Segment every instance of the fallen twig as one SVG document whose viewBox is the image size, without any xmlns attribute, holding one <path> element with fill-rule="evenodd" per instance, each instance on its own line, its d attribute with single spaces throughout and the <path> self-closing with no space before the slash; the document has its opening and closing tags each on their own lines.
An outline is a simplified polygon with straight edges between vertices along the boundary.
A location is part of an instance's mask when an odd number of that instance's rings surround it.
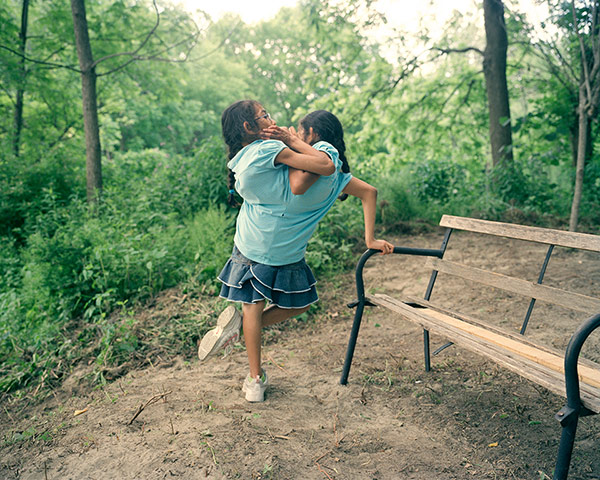
<svg viewBox="0 0 600 480">
<path fill-rule="evenodd" d="M 265 353 L 265 357 L 270 361 L 278 368 L 280 369 L 286 373 L 288 373 L 286 369 L 285 369 L 276 362 L 269 353 Z"/>
<path fill-rule="evenodd" d="M 316 465 L 319 471 L 325 475 L 329 480 L 333 480 L 333 479 L 327 472 L 322 469 L 320 464 L 317 462 L 315 462 Z"/>
<path fill-rule="evenodd" d="M 335 439 L 335 447 L 338 449 L 340 440 L 338 439 L 338 435 L 336 426 L 338 421 L 338 417 L 337 412 L 335 415 L 334 413 L 333 427 L 333 431 Z"/>
<path fill-rule="evenodd" d="M 127 424 L 127 425 L 131 425 L 136 418 L 140 415 L 145 408 L 172 393 L 170 390 L 169 392 L 167 392 L 155 395 L 148 400 L 145 404 L 141 404 L 138 408 L 138 409 L 132 418 Z"/>
<path fill-rule="evenodd" d="M 267 430 L 269 435 L 271 438 L 272 439 L 280 439 L 289 440 L 290 438 L 288 435 L 294 431 L 292 429 L 288 434 L 284 435 L 274 435 L 270 430 L 268 426 L 267 425 Z"/>
<path fill-rule="evenodd" d="M 328 451 L 323 454 L 316 459 L 314 461 L 315 464 L 318 464 L 319 460 L 320 460 L 330 453 L 331 453 L 331 449 L 330 451 Z"/>
</svg>

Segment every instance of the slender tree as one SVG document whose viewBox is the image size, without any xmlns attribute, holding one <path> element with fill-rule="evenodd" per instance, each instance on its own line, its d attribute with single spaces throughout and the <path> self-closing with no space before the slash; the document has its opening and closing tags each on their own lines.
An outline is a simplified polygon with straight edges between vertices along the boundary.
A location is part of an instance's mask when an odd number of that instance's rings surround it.
<svg viewBox="0 0 600 480">
<path fill-rule="evenodd" d="M 155 0 L 152 1 L 156 16 L 156 21 L 154 25 L 134 50 L 109 54 L 95 60 L 93 56 L 89 35 L 85 4 L 85 0 L 71 0 L 71 9 L 79 67 L 31 58 L 25 53 L 23 40 L 19 50 L 0 44 L 1 49 L 7 50 L 21 59 L 23 65 L 27 62 L 43 65 L 49 68 L 64 68 L 81 74 L 83 112 L 86 143 L 86 188 L 88 202 L 95 202 L 99 197 L 102 191 L 101 153 L 96 82 L 98 77 L 109 75 L 126 67 L 135 61 L 144 60 L 150 60 L 168 62 L 185 62 L 196 43 L 201 31 L 189 16 L 187 20 L 192 23 L 195 30 L 172 44 L 167 44 L 155 34 L 160 23 L 160 13 Z M 154 36 L 158 37 L 153 51 L 142 56 L 141 52 L 150 50 L 149 41 Z M 112 67 L 102 72 L 98 72 L 98 65 L 109 60 Z M 115 58 L 126 58 L 120 64 L 115 65 Z M 175 58 L 168 58 L 175 49 Z M 22 126 L 22 108 L 19 122 Z"/>
<path fill-rule="evenodd" d="M 98 116 L 96 82 L 97 76 L 89 36 L 84 0 L 71 0 L 71 5 L 76 45 L 81 73 L 84 126 L 86 145 L 86 192 L 88 202 L 95 202 L 102 191 L 101 148 Z"/>
<path fill-rule="evenodd" d="M 600 101 L 600 40 L 598 20 L 599 14 L 598 9 L 600 1 L 594 0 L 584 5 L 585 13 L 589 20 L 587 27 L 582 28 L 574 0 L 572 0 L 571 5 L 573 20 L 573 25 L 579 46 L 581 58 L 581 74 L 579 84 L 578 127 L 577 155 L 574 191 L 569 226 L 569 230 L 573 231 L 577 230 L 583 187 L 585 166 L 589 141 L 589 122 L 598 116 Z"/>
<path fill-rule="evenodd" d="M 23 115 L 25 88 L 27 73 L 27 68 L 25 59 L 27 39 L 28 17 L 30 0 L 23 0 L 21 14 L 21 25 L 19 33 L 19 51 L 21 54 L 19 65 L 19 83 L 17 88 L 15 101 L 14 124 L 13 151 L 16 157 L 19 157 L 20 147 L 20 140 L 23 121 Z"/>
<path fill-rule="evenodd" d="M 483 66 L 488 104 L 490 141 L 493 165 L 497 166 L 504 161 L 513 161 L 513 152 L 509 98 L 506 74 L 508 39 L 504 17 L 504 6 L 501 0 L 483 0 L 486 46 L 484 51 L 472 46 L 464 48 L 433 48 L 442 54 L 475 52 L 483 56 Z"/>
<path fill-rule="evenodd" d="M 497 165 L 504 161 L 513 159 L 509 98 L 506 74 L 508 40 L 504 16 L 504 7 L 501 0 L 484 0 L 483 4 L 484 12 L 484 20 L 486 36 L 486 46 L 484 52 L 483 68 L 485 79 L 488 103 L 490 140 L 493 165 Z"/>
</svg>

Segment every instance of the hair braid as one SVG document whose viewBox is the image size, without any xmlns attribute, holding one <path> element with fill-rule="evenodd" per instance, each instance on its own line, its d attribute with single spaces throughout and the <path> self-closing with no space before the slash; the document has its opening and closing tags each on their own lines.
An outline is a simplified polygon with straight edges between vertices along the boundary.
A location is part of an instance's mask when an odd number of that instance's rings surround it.
<svg viewBox="0 0 600 480">
<path fill-rule="evenodd" d="M 236 102 L 228 107 L 222 114 L 221 121 L 223 137 L 228 150 L 228 160 L 233 159 L 242 148 L 244 143 L 250 140 L 244 126 L 245 121 L 253 128 L 257 126 L 255 118 L 255 110 L 258 102 L 251 100 L 244 100 Z M 229 169 L 228 178 L 228 204 L 235 207 L 240 205 L 236 199 L 234 190 L 235 182 L 235 175 L 233 171 Z"/>
<path fill-rule="evenodd" d="M 227 202 L 230 206 L 235 207 L 241 206 L 235 197 L 235 189 L 234 191 L 235 183 L 235 174 L 232 169 L 228 169 L 228 198 Z"/>
</svg>

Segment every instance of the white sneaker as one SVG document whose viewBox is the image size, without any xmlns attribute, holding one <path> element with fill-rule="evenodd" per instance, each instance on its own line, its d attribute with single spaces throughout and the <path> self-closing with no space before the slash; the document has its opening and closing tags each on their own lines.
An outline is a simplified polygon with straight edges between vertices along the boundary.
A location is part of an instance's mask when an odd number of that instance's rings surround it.
<svg viewBox="0 0 600 480">
<path fill-rule="evenodd" d="M 222 348 L 225 348 L 232 345 L 239 340 L 242 317 L 234 306 L 230 305 L 222 312 L 218 318 L 216 327 L 208 332 L 206 334 L 200 342 L 198 350 L 198 358 L 202 361 Z"/>
<path fill-rule="evenodd" d="M 261 378 L 252 378 L 249 373 L 244 382 L 242 389 L 245 393 L 245 397 L 248 402 L 264 402 L 264 393 L 268 385 L 268 378 L 266 373 L 263 369 Z"/>
</svg>

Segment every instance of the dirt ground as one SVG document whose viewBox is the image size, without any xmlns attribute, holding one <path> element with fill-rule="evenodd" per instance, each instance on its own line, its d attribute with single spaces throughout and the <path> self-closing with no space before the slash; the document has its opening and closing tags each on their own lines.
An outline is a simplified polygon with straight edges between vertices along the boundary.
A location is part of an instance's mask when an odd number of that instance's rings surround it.
<svg viewBox="0 0 600 480">
<path fill-rule="evenodd" d="M 563 406 L 563 399 L 455 345 L 434 357 L 431 373 L 423 370 L 421 330 L 377 307 L 366 310 L 347 387 L 338 384 L 353 314 L 344 304 L 355 298 L 352 274 L 329 286 L 320 285 L 321 306 L 312 320 L 271 329 L 264 334 L 264 357 L 271 384 L 264 404 L 247 404 L 240 389 L 247 367 L 243 344 L 225 358 L 213 358 L 203 364 L 181 360 L 131 372 L 103 388 L 91 389 L 75 374 L 41 406 L 21 400 L 4 400 L 0 423 L 3 434 L 0 465 L 1 479 L 282 479 L 356 480 L 415 479 L 551 479 L 561 429 L 553 415 Z M 478 235 L 455 233 L 446 257 L 535 280 L 546 250 L 520 241 L 490 240 Z M 508 330 L 518 330 L 529 300 L 440 276 L 432 300 L 488 320 Z M 424 259 L 372 258 L 366 268 L 367 290 L 423 296 L 429 275 Z M 600 298 L 600 255 L 557 248 L 548 268 L 546 283 Z M 541 304 L 535 307 L 528 334 L 535 339 L 563 350 L 572 331 L 587 316 Z M 600 425 L 598 417 L 581 418 L 570 474 L 570 479 L 600 479 Z M 441 242 L 441 232 L 399 237 L 396 245 L 438 248 Z M 172 295 L 154 302 L 153 310 L 191 309 L 190 303 L 171 301 Z M 600 362 L 600 334 L 584 353 L 587 357 Z M 432 350 L 445 343 L 445 339 L 432 337 Z M 131 422 L 142 405 L 142 412 Z"/>
</svg>

